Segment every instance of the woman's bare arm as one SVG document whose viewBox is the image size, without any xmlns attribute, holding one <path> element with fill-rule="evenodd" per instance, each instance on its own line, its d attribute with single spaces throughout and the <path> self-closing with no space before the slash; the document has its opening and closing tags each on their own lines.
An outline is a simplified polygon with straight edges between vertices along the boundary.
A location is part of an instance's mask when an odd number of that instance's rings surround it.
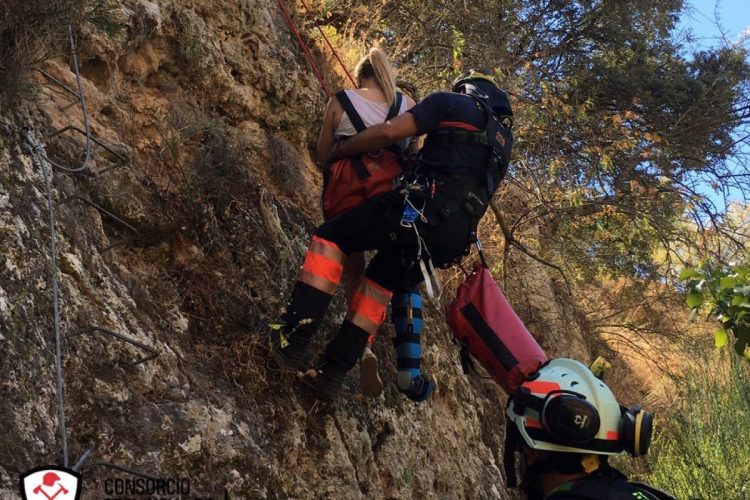
<svg viewBox="0 0 750 500">
<path fill-rule="evenodd" d="M 324 118 L 319 135 L 316 147 L 316 159 L 319 165 L 323 165 L 329 159 L 335 140 L 334 134 L 343 112 L 340 105 L 336 99 L 333 98 L 328 101 L 324 114 Z"/>
</svg>

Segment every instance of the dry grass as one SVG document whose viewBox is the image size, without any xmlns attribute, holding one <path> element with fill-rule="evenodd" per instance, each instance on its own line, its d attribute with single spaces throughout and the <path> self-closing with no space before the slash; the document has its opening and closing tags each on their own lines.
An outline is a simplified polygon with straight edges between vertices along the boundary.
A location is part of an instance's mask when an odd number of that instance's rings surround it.
<svg viewBox="0 0 750 500">
<path fill-rule="evenodd" d="M 252 396 L 266 387 L 266 344 L 256 329 L 260 322 L 277 318 L 307 244 L 308 222 L 294 205 L 257 177 L 253 162 L 265 156 L 255 146 L 194 97 L 174 96 L 171 108 L 157 119 L 157 140 L 139 166 L 139 174 L 150 179 L 154 194 L 161 199 L 163 226 L 171 231 L 163 237 L 168 242 L 171 258 L 167 265 L 169 277 L 179 289 L 182 301 L 180 308 L 189 315 L 191 337 L 198 360 L 216 374 L 241 387 Z M 299 160 L 284 141 L 276 141 L 271 156 L 280 163 Z M 290 170 L 286 184 L 274 182 L 284 191 L 298 189 L 299 175 Z"/>
<path fill-rule="evenodd" d="M 75 26 L 84 18 L 92 2 L 85 0 L 4 0 L 0 6 L 0 104 L 4 108 L 14 106 L 34 88 L 28 84 L 28 75 L 34 66 L 66 48 L 68 24 Z"/>
</svg>

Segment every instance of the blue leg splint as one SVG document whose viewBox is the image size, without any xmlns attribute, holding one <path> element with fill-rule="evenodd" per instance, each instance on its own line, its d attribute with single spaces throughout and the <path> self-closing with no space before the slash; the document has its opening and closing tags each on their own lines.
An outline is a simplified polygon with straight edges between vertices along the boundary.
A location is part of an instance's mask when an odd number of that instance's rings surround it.
<svg viewBox="0 0 750 500">
<path fill-rule="evenodd" d="M 428 379 L 422 376 L 420 368 L 421 356 L 421 348 L 420 337 L 423 325 L 422 312 L 422 300 L 420 294 L 414 291 L 394 295 L 392 299 L 392 319 L 396 333 L 395 341 L 397 352 L 397 385 L 400 391 L 415 402 L 421 402 L 428 398 L 434 388 L 434 384 Z"/>
</svg>

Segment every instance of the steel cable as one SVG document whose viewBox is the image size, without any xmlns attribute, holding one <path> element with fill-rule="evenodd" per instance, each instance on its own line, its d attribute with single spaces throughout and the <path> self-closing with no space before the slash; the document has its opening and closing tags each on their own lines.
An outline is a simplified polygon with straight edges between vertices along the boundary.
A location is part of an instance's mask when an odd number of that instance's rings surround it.
<svg viewBox="0 0 750 500">
<path fill-rule="evenodd" d="M 72 173 L 80 173 L 88 169 L 90 161 L 92 158 L 92 141 L 89 120 L 79 66 L 76 52 L 77 48 L 73 32 L 72 25 L 68 24 L 68 33 L 71 51 L 73 67 L 75 72 L 78 91 L 78 96 L 82 111 L 84 129 L 86 138 L 85 157 L 82 165 L 75 168 L 71 168 L 63 166 L 51 160 L 45 155 L 43 156 L 44 160 L 54 167 L 62 171 Z M 41 154 L 39 151 L 37 154 Z"/>
<path fill-rule="evenodd" d="M 43 153 L 44 147 L 36 138 L 32 132 L 28 130 L 26 140 L 31 150 L 32 156 L 36 161 L 43 175 L 47 200 L 49 216 L 50 242 L 50 276 L 52 287 L 53 310 L 55 341 L 55 375 L 60 435 L 62 443 L 63 457 L 63 465 L 68 468 L 68 451 L 67 432 L 65 416 L 64 381 L 63 377 L 61 345 L 59 288 L 57 276 L 55 209 L 52 193 L 52 173 L 51 164 L 48 172 L 46 157 Z"/>
</svg>

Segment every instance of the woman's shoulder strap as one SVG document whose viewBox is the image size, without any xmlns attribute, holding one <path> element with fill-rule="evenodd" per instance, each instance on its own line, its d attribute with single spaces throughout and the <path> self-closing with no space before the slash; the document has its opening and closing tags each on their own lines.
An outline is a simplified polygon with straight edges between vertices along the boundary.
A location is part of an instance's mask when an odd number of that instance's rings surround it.
<svg viewBox="0 0 750 500">
<path fill-rule="evenodd" d="M 349 97 L 345 89 L 336 93 L 335 96 L 357 132 L 363 131 L 366 127 L 360 116 L 356 110 Z"/>
<path fill-rule="evenodd" d="M 393 103 L 390 108 L 385 121 L 388 121 L 396 117 L 399 113 L 402 105 L 403 95 L 397 91 L 395 99 Z"/>
</svg>

